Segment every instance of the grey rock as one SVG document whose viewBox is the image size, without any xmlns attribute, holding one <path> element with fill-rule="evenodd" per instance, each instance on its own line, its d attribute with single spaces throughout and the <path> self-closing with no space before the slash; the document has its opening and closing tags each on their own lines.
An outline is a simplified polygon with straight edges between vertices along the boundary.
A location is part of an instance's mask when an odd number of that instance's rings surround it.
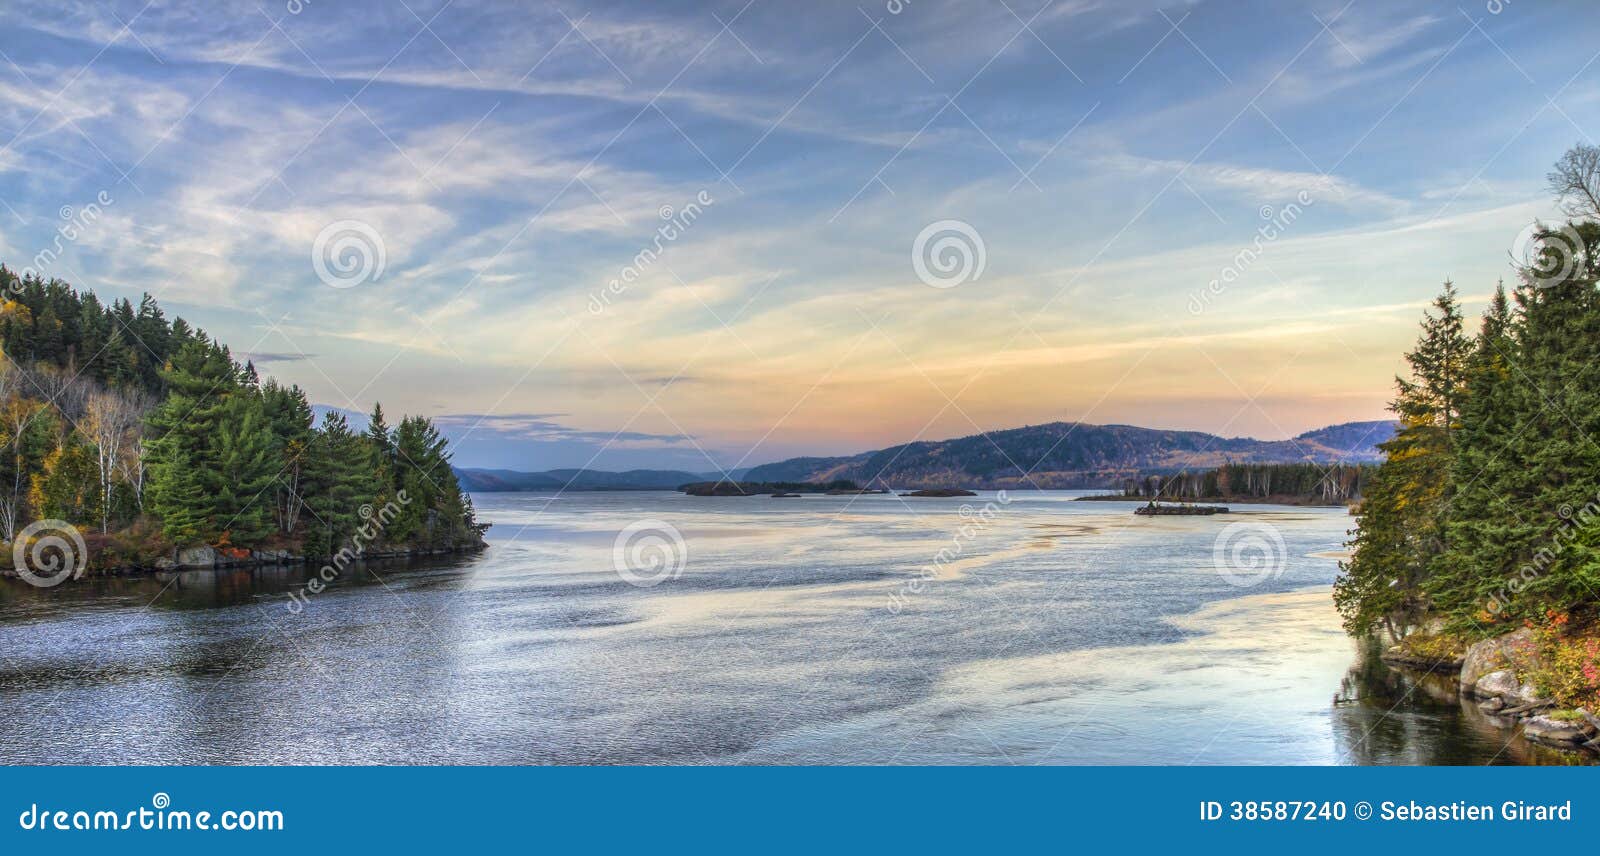
<svg viewBox="0 0 1600 856">
<path fill-rule="evenodd" d="M 218 556 L 216 550 L 209 546 L 203 545 L 195 547 L 184 548 L 177 551 L 176 564 L 179 568 L 211 568 L 217 566 Z"/>
<path fill-rule="evenodd" d="M 1519 683 L 1509 671 L 1502 670 L 1483 675 L 1469 685 L 1463 680 L 1463 688 L 1469 688 L 1471 692 L 1481 698 L 1492 699 L 1500 699 L 1503 695 L 1514 691 L 1519 687 Z"/>
<path fill-rule="evenodd" d="M 1567 744 L 1585 742 L 1593 736 L 1594 728 L 1584 721 L 1564 721 L 1555 719 L 1547 715 L 1537 715 L 1529 718 L 1523 722 L 1524 733 L 1528 738 L 1548 743 Z"/>
<path fill-rule="evenodd" d="M 1460 678 L 1462 692 L 1470 692 L 1480 680 L 1489 674 L 1506 668 L 1510 663 L 1510 655 L 1514 648 L 1533 645 L 1532 631 L 1524 628 L 1515 632 L 1479 642 L 1469 647 L 1463 662 Z"/>
<path fill-rule="evenodd" d="M 1502 669 L 1483 676 L 1473 686 L 1473 692 L 1481 698 L 1502 700 L 1505 705 L 1518 706 L 1539 701 L 1539 695 L 1533 687 L 1521 683 L 1511 671 Z"/>
</svg>

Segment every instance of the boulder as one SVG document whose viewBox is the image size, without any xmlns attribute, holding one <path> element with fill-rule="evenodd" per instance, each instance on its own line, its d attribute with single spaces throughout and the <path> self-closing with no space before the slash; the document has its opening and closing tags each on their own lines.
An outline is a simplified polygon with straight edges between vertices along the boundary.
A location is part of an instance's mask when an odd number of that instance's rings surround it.
<svg viewBox="0 0 1600 856">
<path fill-rule="evenodd" d="M 1557 719 L 1549 715 L 1537 715 L 1526 719 L 1523 723 L 1524 735 L 1531 739 L 1546 743 L 1563 744 L 1583 743 L 1594 736 L 1594 727 L 1582 719 L 1571 720 Z"/>
<path fill-rule="evenodd" d="M 1462 692 L 1471 692 L 1480 680 L 1491 673 L 1505 669 L 1510 665 L 1512 652 L 1520 648 L 1530 649 L 1534 644 L 1531 630 L 1525 628 L 1512 633 L 1479 642 L 1469 647 L 1463 661 L 1460 678 Z"/>
<path fill-rule="evenodd" d="M 218 559 L 217 551 L 212 547 L 205 545 L 179 549 L 176 555 L 176 566 L 184 569 L 203 568 L 211 568 L 216 566 Z"/>
<path fill-rule="evenodd" d="M 1501 669 L 1482 676 L 1473 686 L 1472 691 L 1479 697 L 1489 699 L 1500 699 L 1508 706 L 1518 706 L 1541 701 L 1539 694 L 1532 686 L 1521 683 L 1510 670 Z"/>
</svg>

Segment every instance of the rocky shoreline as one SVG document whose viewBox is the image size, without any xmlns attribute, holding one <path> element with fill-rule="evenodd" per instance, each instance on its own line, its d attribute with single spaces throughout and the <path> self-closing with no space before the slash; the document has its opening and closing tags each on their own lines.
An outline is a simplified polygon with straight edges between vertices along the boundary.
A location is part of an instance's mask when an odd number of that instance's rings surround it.
<svg viewBox="0 0 1600 856">
<path fill-rule="evenodd" d="M 1519 656 L 1525 658 L 1534 647 L 1532 631 L 1525 629 L 1472 644 L 1459 656 L 1424 653 L 1405 641 L 1388 649 L 1381 659 L 1391 667 L 1453 679 L 1462 698 L 1475 701 L 1477 709 L 1503 730 L 1518 732 L 1530 741 L 1572 753 L 1600 756 L 1600 716 L 1586 708 L 1564 708 L 1519 674 L 1513 663 Z"/>
<path fill-rule="evenodd" d="M 232 550 L 203 546 L 176 550 L 172 555 L 157 557 L 151 560 L 97 568 L 85 568 L 78 578 L 119 577 L 136 577 L 175 572 L 327 564 L 392 559 L 404 559 L 478 553 L 487 549 L 487 543 L 481 543 L 451 547 L 387 549 L 348 551 L 342 555 L 316 556 L 297 555 L 288 550 Z M 0 578 L 20 578 L 14 567 L 0 567 Z"/>
</svg>

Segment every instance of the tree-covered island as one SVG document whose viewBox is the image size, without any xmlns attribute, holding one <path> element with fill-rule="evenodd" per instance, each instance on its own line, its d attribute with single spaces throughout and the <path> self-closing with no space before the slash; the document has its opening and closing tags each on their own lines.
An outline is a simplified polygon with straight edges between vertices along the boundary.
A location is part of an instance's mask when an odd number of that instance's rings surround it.
<svg viewBox="0 0 1600 856">
<path fill-rule="evenodd" d="M 281 560 L 459 551 L 482 547 L 482 529 L 450 466 L 447 443 L 427 418 L 408 416 L 392 427 L 376 405 L 364 430 L 354 430 L 341 412 L 331 411 L 318 421 L 303 390 L 260 377 L 250 361 L 240 364 L 227 347 L 178 317 L 169 322 L 155 300 L 101 302 L 93 292 L 0 268 L 0 535 L 23 564 L 74 562 L 88 576 L 122 570 Z M 69 524 L 86 548 L 86 556 L 44 555 L 38 549 L 61 523 Z M 71 537 L 56 548 L 74 549 Z"/>
</svg>

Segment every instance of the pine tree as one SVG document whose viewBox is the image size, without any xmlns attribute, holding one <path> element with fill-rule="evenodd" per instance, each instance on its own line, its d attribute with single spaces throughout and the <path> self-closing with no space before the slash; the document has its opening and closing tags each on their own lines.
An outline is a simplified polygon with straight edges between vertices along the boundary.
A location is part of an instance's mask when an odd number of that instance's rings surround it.
<svg viewBox="0 0 1600 856">
<path fill-rule="evenodd" d="M 147 418 L 151 479 L 147 490 L 152 506 L 161 517 L 180 511 L 185 521 L 185 531 L 193 519 L 196 538 L 209 541 L 216 539 L 228 519 L 221 506 L 221 492 L 236 487 L 226 483 L 222 473 L 221 447 L 224 421 L 229 418 L 228 404 L 238 390 L 237 371 L 222 351 L 207 341 L 194 340 L 185 344 L 169 363 L 159 379 L 167 390 L 167 397 Z M 198 486 L 198 496 L 191 495 L 188 489 L 191 477 Z M 189 472 L 180 476 L 176 472 L 179 460 Z M 180 495 L 167 495 L 168 489 L 182 489 Z"/>
<path fill-rule="evenodd" d="M 293 535 L 298 527 L 304 502 L 303 494 L 307 460 L 313 438 L 313 414 L 306 395 L 298 386 L 284 387 L 271 378 L 260 386 L 260 393 L 273 443 L 273 453 L 279 464 L 280 477 L 273 491 L 273 503 L 276 525 L 284 534 Z M 254 372 L 248 363 L 246 369 L 246 387 L 250 386 L 249 379 Z"/>
<path fill-rule="evenodd" d="M 1448 282 L 1422 322 L 1422 332 L 1415 349 L 1406 355 L 1411 377 L 1396 377 L 1397 395 L 1390 408 L 1401 420 L 1395 437 L 1379 447 L 1388 455 L 1365 494 L 1350 561 L 1342 565 L 1334 596 L 1349 631 L 1361 635 L 1382 624 L 1392 632 L 1402 632 L 1428 609 L 1423 590 L 1432 563 L 1447 543 L 1443 522 L 1448 503 L 1455 430 L 1459 423 L 1471 342 L 1462 333 L 1462 317 L 1454 286 Z"/>
<path fill-rule="evenodd" d="M 1538 616 L 1547 606 L 1580 603 L 1592 598 L 1597 580 L 1589 570 L 1590 556 L 1578 541 L 1571 516 L 1600 500 L 1600 392 L 1600 296 L 1596 292 L 1596 245 L 1600 243 L 1600 224 L 1587 222 L 1571 226 L 1584 244 L 1562 276 L 1553 280 L 1541 271 L 1522 271 L 1524 284 L 1517 292 L 1518 310 L 1506 420 L 1514 432 L 1504 451 L 1511 461 L 1498 485 L 1506 512 L 1490 533 L 1495 541 L 1476 577 L 1480 600 L 1497 605 L 1493 618 L 1512 619 Z"/>
<path fill-rule="evenodd" d="M 1483 320 L 1466 372 L 1467 392 L 1462 409 L 1450 479 L 1453 489 L 1446 517 L 1448 549 L 1434 563 L 1427 588 L 1433 607 L 1451 617 L 1458 630 L 1492 618 L 1482 614 L 1481 580 L 1497 578 L 1499 569 L 1510 563 L 1505 522 L 1518 515 L 1516 495 L 1521 468 L 1513 443 L 1522 431 L 1516 422 L 1515 397 L 1519 383 L 1513 311 L 1503 285 L 1498 286 Z"/>
<path fill-rule="evenodd" d="M 260 544 L 275 531 L 270 493 L 281 471 L 275 452 L 275 444 L 260 395 L 241 389 L 226 399 L 217 437 L 217 466 L 211 483 L 216 492 L 212 523 L 223 541 L 237 547 L 252 547 Z"/>
<path fill-rule="evenodd" d="M 361 509 L 366 508 L 369 516 L 375 512 L 373 503 L 379 487 L 374 477 L 373 453 L 365 438 L 352 432 L 343 414 L 331 411 L 313 437 L 306 463 L 306 506 L 311 519 L 306 529 L 306 551 L 308 555 L 323 556 L 332 554 L 348 544 L 357 530 L 364 522 Z"/>
<path fill-rule="evenodd" d="M 176 546 L 189 545 L 205 539 L 209 533 L 207 518 L 208 505 L 199 476 L 181 449 L 171 448 L 167 439 L 153 445 L 147 490 L 149 508 L 161 522 L 163 536 Z"/>
</svg>

